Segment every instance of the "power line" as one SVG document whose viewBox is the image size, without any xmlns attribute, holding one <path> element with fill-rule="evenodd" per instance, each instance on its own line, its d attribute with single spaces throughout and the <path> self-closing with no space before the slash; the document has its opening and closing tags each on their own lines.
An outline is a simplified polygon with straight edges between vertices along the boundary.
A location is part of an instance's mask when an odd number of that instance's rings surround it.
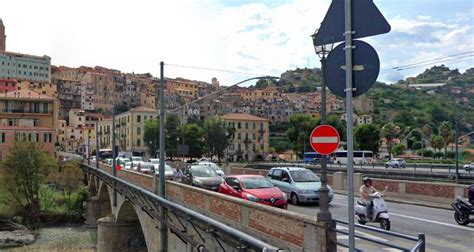
<svg viewBox="0 0 474 252">
<path fill-rule="evenodd" d="M 451 63 L 456 62 L 465 61 L 466 58 L 469 58 L 474 57 L 474 53 L 473 55 L 467 55 L 459 57 L 449 59 L 441 60 L 433 62 L 429 62 L 427 63 L 414 65 L 406 67 L 397 67 L 381 71 L 381 73 L 384 73 L 396 71 L 402 71 L 415 68 L 431 65 L 435 65 L 441 63 Z"/>
<path fill-rule="evenodd" d="M 460 53 L 444 56 L 427 60 L 420 61 L 415 63 L 411 63 L 406 65 L 397 66 L 386 70 L 396 70 L 399 68 L 403 68 L 428 62 L 442 60 L 442 59 L 454 57 L 463 55 L 467 54 L 471 54 L 474 53 L 474 51 L 468 51 Z"/>
<path fill-rule="evenodd" d="M 232 73 L 237 74 L 241 74 L 253 76 L 264 76 L 261 74 L 253 73 L 237 71 L 233 70 L 229 70 L 212 68 L 204 67 L 192 66 L 173 64 L 166 64 L 164 65 L 170 66 L 182 68 L 186 68 L 200 70 L 204 70 L 218 72 Z"/>
</svg>

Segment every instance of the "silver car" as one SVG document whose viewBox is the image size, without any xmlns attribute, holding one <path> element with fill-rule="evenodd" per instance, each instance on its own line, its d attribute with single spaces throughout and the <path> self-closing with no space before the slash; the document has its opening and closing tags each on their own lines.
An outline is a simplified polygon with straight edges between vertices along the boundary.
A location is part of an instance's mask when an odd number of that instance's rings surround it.
<svg viewBox="0 0 474 252">
<path fill-rule="evenodd" d="M 295 205 L 299 203 L 319 203 L 319 190 L 321 186 L 320 178 L 311 171 L 305 168 L 297 167 L 276 167 L 269 170 L 267 177 L 273 184 L 285 193 L 290 200 L 291 203 Z M 329 202 L 332 201 L 334 194 L 332 189 L 329 186 Z"/>
</svg>

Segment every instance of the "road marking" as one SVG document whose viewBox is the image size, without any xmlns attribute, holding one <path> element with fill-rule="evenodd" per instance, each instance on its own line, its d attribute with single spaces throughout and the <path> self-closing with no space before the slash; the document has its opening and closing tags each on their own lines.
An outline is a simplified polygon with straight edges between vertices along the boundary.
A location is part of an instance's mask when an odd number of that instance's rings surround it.
<svg viewBox="0 0 474 252">
<path fill-rule="evenodd" d="M 392 215 L 405 218 L 421 221 L 427 222 L 429 223 L 441 225 L 449 227 L 456 228 L 469 231 L 474 231 L 474 228 L 471 228 L 453 224 L 435 221 L 421 218 L 394 213 L 389 211 L 389 215 Z M 343 206 L 347 206 L 349 205 L 335 202 L 331 202 L 331 204 L 339 205 Z"/>
<path fill-rule="evenodd" d="M 374 235 L 357 230 L 355 230 L 356 233 L 363 236 L 376 240 L 383 241 L 381 242 L 386 242 L 389 241 L 385 239 Z M 348 228 L 343 226 L 337 225 L 338 230 L 339 229 L 348 230 Z M 346 238 L 347 240 L 347 235 L 344 235 Z M 358 237 L 357 239 L 359 239 Z"/>
</svg>

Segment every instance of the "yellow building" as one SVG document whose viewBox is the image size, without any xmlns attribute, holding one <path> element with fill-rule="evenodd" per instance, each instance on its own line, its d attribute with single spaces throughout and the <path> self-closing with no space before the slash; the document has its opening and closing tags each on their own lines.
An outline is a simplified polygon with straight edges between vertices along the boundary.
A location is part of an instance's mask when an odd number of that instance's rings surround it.
<svg viewBox="0 0 474 252">
<path fill-rule="evenodd" d="M 57 97 L 58 96 L 56 84 L 50 83 L 35 82 L 31 81 L 24 80 L 17 83 L 17 90 L 28 90 L 41 94 L 53 97 Z"/>
<path fill-rule="evenodd" d="M 224 114 L 223 118 L 227 125 L 234 130 L 233 137 L 227 151 L 229 159 L 236 161 L 239 160 L 262 160 L 266 158 L 269 153 L 269 122 L 267 119 L 254 116 L 249 114 L 237 113 Z"/>
<path fill-rule="evenodd" d="M 251 101 L 253 102 L 257 100 L 264 99 L 268 99 L 277 98 L 281 96 L 279 91 L 274 87 L 268 87 L 264 89 L 249 89 L 243 92 L 242 93 L 242 99 L 246 101 Z"/>
<path fill-rule="evenodd" d="M 172 93 L 175 93 L 188 100 L 192 100 L 197 98 L 198 96 L 198 92 L 199 86 L 198 82 L 181 78 L 177 78 L 175 79 L 166 79 L 166 89 Z"/>
<path fill-rule="evenodd" d="M 157 118 L 157 110 L 147 107 L 141 106 L 139 107 L 133 108 L 126 112 L 115 116 L 116 134 L 116 145 L 120 152 L 125 152 L 137 156 L 143 156 L 147 155 L 147 148 L 144 142 L 144 127 L 145 121 L 155 119 Z M 100 141 L 100 149 L 112 149 L 112 119 L 110 118 L 98 122 L 99 128 L 98 134 Z"/>
</svg>

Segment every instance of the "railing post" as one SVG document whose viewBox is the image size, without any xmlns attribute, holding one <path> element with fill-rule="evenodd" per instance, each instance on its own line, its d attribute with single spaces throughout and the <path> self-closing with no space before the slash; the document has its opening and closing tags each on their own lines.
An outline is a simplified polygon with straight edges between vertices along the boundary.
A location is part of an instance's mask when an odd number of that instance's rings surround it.
<svg viewBox="0 0 474 252">
<path fill-rule="evenodd" d="M 418 234 L 418 237 L 419 241 L 423 241 L 422 242 L 421 246 L 420 246 L 418 251 L 421 252 L 425 252 L 426 244 L 425 234 Z"/>
</svg>

